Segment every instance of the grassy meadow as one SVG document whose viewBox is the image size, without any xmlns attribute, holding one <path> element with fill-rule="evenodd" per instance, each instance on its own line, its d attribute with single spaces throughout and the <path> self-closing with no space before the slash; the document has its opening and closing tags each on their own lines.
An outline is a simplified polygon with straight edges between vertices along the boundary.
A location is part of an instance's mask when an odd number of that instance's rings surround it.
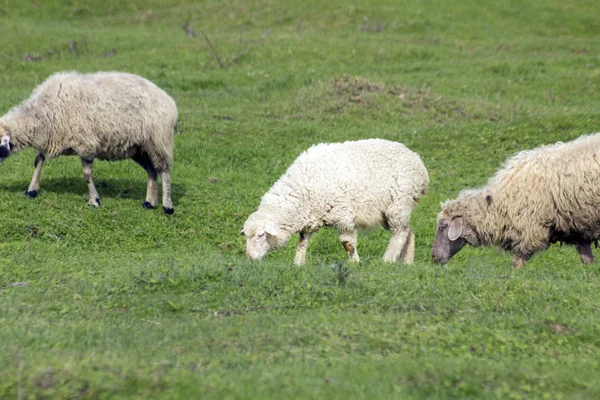
<svg viewBox="0 0 600 400">
<path fill-rule="evenodd" d="M 600 131 L 600 11 L 596 0 L 535 0 L 491 2 L 468 0 L 257 1 L 0 0 L 0 115 L 29 96 L 34 87 L 55 71 L 119 70 L 143 75 L 167 91 L 178 104 L 180 119 L 172 176 L 175 216 L 143 209 L 147 174 L 132 161 L 95 162 L 94 178 L 103 206 L 96 210 L 87 205 L 88 192 L 77 157 L 63 157 L 46 162 L 37 199 L 23 197 L 32 176 L 35 151 L 30 149 L 11 156 L 0 169 L 0 399 L 166 398 L 175 399 L 297 398 L 358 399 L 395 398 L 600 398 L 600 266 L 583 266 L 572 246 L 555 246 L 533 258 L 522 271 L 510 268 L 510 255 L 493 248 L 465 248 L 444 267 L 430 262 L 439 202 L 456 196 L 460 189 L 482 185 L 508 156 L 524 149 Z M 390 234 L 382 230 L 359 235 L 360 264 L 350 265 L 334 231 L 323 230 L 312 238 L 305 267 L 292 266 L 297 238 L 255 265 L 246 258 L 240 229 L 263 195 L 302 150 L 317 142 L 353 140 L 372 137 L 401 141 L 420 154 L 431 175 L 430 191 L 412 214 L 416 243 L 415 265 L 385 265 L 381 260 Z"/>
</svg>

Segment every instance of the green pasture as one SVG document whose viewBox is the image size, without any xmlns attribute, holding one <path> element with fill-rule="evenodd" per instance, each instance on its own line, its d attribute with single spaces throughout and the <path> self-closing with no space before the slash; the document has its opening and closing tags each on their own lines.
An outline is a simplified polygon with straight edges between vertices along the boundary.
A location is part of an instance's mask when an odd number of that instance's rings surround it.
<svg viewBox="0 0 600 400">
<path fill-rule="evenodd" d="M 510 268 L 510 255 L 493 248 L 465 248 L 445 266 L 431 263 L 431 248 L 440 201 L 455 197 L 461 189 L 483 185 L 509 155 L 524 149 L 600 131 L 600 8 L 597 1 L 515 0 L 488 2 L 469 0 L 257 1 L 0 0 L 0 116 L 30 95 L 34 87 L 54 72 L 114 70 L 141 74 L 167 91 L 178 104 L 180 119 L 172 173 L 174 216 L 143 209 L 147 174 L 132 161 L 95 163 L 94 178 L 103 206 L 96 210 L 87 205 L 88 193 L 78 158 L 64 157 L 46 162 L 37 199 L 23 197 L 32 176 L 35 151 L 31 149 L 12 156 L 0 168 L 0 399 L 162 398 L 167 399 L 335 399 L 488 398 L 511 399 L 600 398 L 600 266 L 583 266 L 573 248 L 556 246 L 534 257 L 522 271 Z M 359 235 L 360 264 L 349 264 L 335 231 L 323 230 L 312 238 L 305 267 L 292 266 L 297 238 L 255 265 L 246 258 L 240 229 L 264 193 L 302 151 L 314 143 L 375 137 L 400 141 L 420 154 L 431 175 L 430 191 L 412 214 L 416 243 L 415 265 L 385 265 L 381 260 L 390 234 L 382 230 Z"/>
</svg>

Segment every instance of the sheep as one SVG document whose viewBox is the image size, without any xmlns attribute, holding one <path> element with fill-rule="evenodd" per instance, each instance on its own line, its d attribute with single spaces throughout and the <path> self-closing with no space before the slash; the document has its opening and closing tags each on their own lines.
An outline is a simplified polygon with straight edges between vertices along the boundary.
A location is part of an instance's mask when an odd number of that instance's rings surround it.
<svg viewBox="0 0 600 400">
<path fill-rule="evenodd" d="M 414 259 L 414 234 L 410 226 L 411 212 L 420 198 L 427 193 L 429 181 L 428 173 L 420 157 L 402 144 L 382 139 L 369 139 L 339 143 L 327 143 L 314 145 L 300 155 L 282 176 L 263 197 L 257 211 L 250 215 L 244 225 L 242 232 L 247 238 L 246 254 L 254 261 L 262 259 L 268 252 L 285 245 L 293 234 L 299 233 L 299 241 L 294 261 L 296 265 L 304 265 L 309 238 L 322 227 L 334 227 L 340 232 L 339 238 L 350 260 L 357 263 L 360 259 L 356 248 L 357 230 L 382 226 L 391 232 L 392 236 L 384 256 L 385 262 L 395 262 L 400 258 L 409 265 Z"/>
<path fill-rule="evenodd" d="M 590 244 L 600 238 L 600 132 L 576 139 L 570 142 L 547 145 L 533 150 L 523 151 L 506 160 L 502 168 L 481 188 L 462 191 L 456 200 L 449 200 L 441 204 L 442 209 L 437 218 L 437 230 L 432 251 L 433 260 L 444 264 L 467 243 L 473 246 L 496 245 L 515 254 L 512 263 L 515 268 L 522 268 L 531 256 L 558 241 L 576 246 L 582 262 L 587 264 L 594 261 Z"/>
<path fill-rule="evenodd" d="M 173 137 L 176 130 L 178 116 L 176 104 L 170 96 L 148 80 L 132 74 L 117 72 L 101 72 L 86 74 L 74 72 L 60 72 L 52 75 L 37 87 L 29 98 L 0 118 L 0 164 L 14 152 L 31 146 L 39 152 L 35 158 L 33 178 L 25 194 L 29 198 L 35 198 L 38 192 L 42 166 L 45 160 L 63 155 L 76 155 L 81 158 L 84 178 L 87 182 L 89 191 L 89 206 L 100 207 L 100 200 L 92 179 L 93 163 L 95 158 L 109 160 L 130 158 L 146 170 L 148 178 L 146 199 L 142 206 L 147 209 L 156 208 L 158 201 L 157 174 L 161 175 L 163 190 L 162 204 L 165 214 L 174 214 L 171 198 L 170 171 L 173 161 Z"/>
</svg>

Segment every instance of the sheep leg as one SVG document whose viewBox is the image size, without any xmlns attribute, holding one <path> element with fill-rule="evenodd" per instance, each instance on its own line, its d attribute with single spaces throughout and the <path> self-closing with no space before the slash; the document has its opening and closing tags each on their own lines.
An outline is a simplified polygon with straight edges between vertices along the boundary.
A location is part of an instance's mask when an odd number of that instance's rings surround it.
<svg viewBox="0 0 600 400">
<path fill-rule="evenodd" d="M 86 159 L 82 158 L 83 176 L 87 183 L 88 183 L 89 195 L 90 196 L 88 204 L 95 207 L 100 207 L 100 201 L 98 193 L 94 185 L 92 177 L 93 173 L 93 159 Z"/>
<path fill-rule="evenodd" d="M 581 240 L 576 244 L 576 248 L 580 256 L 581 260 L 584 264 L 589 264 L 593 262 L 594 262 L 594 258 L 591 247 L 591 241 Z"/>
<path fill-rule="evenodd" d="M 360 260 L 356 247 L 357 243 L 357 231 L 355 230 L 350 232 L 342 232 L 340 235 L 340 241 L 349 257 L 351 262 L 359 262 Z"/>
<path fill-rule="evenodd" d="M 35 198 L 40 187 L 40 180 L 43 163 L 45 159 L 44 155 L 39 152 L 35 159 L 34 166 L 34 171 L 32 180 L 26 192 L 25 191 L 25 196 L 29 198 Z"/>
<path fill-rule="evenodd" d="M 407 248 L 406 256 L 408 256 L 408 247 L 410 247 L 407 240 L 411 232 L 409 227 L 408 229 L 399 229 L 392 232 L 392 236 L 389 243 L 385 253 L 383 257 L 384 262 L 395 263 L 399 259 L 402 254 L 406 246 Z M 414 257 L 414 247 L 412 253 L 412 257 Z"/>
<path fill-rule="evenodd" d="M 408 264 L 413 264 L 414 260 L 415 239 L 414 233 L 411 228 L 407 240 L 401 253 L 400 257 L 403 263 Z"/>
<path fill-rule="evenodd" d="M 158 203 L 158 188 L 157 179 L 158 173 L 152 162 L 147 154 L 142 152 L 136 154 L 131 158 L 146 170 L 148 178 L 147 185 L 147 192 L 145 202 L 141 205 L 146 209 L 152 209 L 156 207 Z"/>
<path fill-rule="evenodd" d="M 383 258 L 383 262 L 396 263 L 402 256 L 402 261 L 409 264 L 413 262 L 414 258 L 414 236 L 410 227 L 410 223 L 411 211 L 414 205 L 411 198 L 398 201 L 391 206 L 385 214 L 384 226 L 387 226 L 392 235 Z"/>
<path fill-rule="evenodd" d="M 166 214 L 170 215 L 174 213 L 174 210 L 171 198 L 171 190 L 170 175 L 170 171 L 166 170 L 161 172 L 161 177 L 162 185 L 163 189 L 162 198 L 163 209 Z"/>
<path fill-rule="evenodd" d="M 511 264 L 515 269 L 519 269 L 523 268 L 523 267 L 530 257 L 529 255 L 516 254 L 513 258 Z"/>
<path fill-rule="evenodd" d="M 311 233 L 300 232 L 298 245 L 294 261 L 294 265 L 301 265 L 305 264 L 306 260 L 306 255 L 308 244 L 309 238 L 310 240 Z"/>
</svg>

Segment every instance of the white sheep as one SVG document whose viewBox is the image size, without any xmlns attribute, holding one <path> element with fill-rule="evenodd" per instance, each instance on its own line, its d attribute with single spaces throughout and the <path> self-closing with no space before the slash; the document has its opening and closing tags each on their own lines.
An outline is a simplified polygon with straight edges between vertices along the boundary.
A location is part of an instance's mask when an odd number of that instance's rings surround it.
<svg viewBox="0 0 600 400">
<path fill-rule="evenodd" d="M 385 262 L 395 262 L 401 257 L 406 264 L 414 261 L 414 234 L 410 227 L 411 213 L 417 202 L 428 190 L 429 177 L 426 168 L 418 155 L 399 143 L 380 139 L 369 139 L 357 141 L 314 145 L 300 155 L 283 175 L 263 197 L 258 210 L 247 218 L 242 233 L 247 236 L 247 255 L 253 260 L 259 260 L 270 251 L 283 246 L 297 232 L 300 236 L 294 263 L 305 264 L 307 246 L 310 235 L 325 226 L 336 228 L 340 233 L 340 240 L 351 261 L 360 261 L 356 248 L 357 230 L 382 226 L 389 230 L 392 236 L 384 256 Z"/>
<path fill-rule="evenodd" d="M 438 217 L 437 232 L 432 251 L 434 260 L 445 263 L 467 243 L 474 246 L 485 245 L 495 245 L 515 253 L 513 264 L 520 269 L 534 253 L 549 247 L 551 243 L 558 241 L 575 245 L 582 261 L 589 264 L 594 260 L 590 244 L 600 238 L 600 132 L 565 143 L 558 143 L 519 153 L 507 160 L 504 165 L 484 187 L 460 192 L 458 199 L 445 201 Z"/>
<path fill-rule="evenodd" d="M 110 160 L 131 158 L 145 169 L 148 175 L 147 194 L 143 208 L 155 208 L 158 202 L 157 176 L 160 172 L 163 188 L 163 208 L 166 214 L 173 214 L 170 184 L 170 171 L 173 160 L 173 139 L 178 117 L 176 105 L 171 97 L 155 85 L 142 77 L 131 74 L 116 72 L 104 72 L 85 74 L 74 72 L 55 73 L 36 88 L 29 98 L 0 118 L 0 164 L 13 152 L 31 146 L 39 152 L 35 160 L 33 178 L 25 195 L 31 198 L 36 197 L 39 187 L 40 176 L 44 160 L 62 155 L 77 155 L 82 159 L 83 173 L 89 188 L 89 204 L 95 207 L 100 206 L 100 200 L 92 179 L 93 162 L 95 158 Z"/>
</svg>

